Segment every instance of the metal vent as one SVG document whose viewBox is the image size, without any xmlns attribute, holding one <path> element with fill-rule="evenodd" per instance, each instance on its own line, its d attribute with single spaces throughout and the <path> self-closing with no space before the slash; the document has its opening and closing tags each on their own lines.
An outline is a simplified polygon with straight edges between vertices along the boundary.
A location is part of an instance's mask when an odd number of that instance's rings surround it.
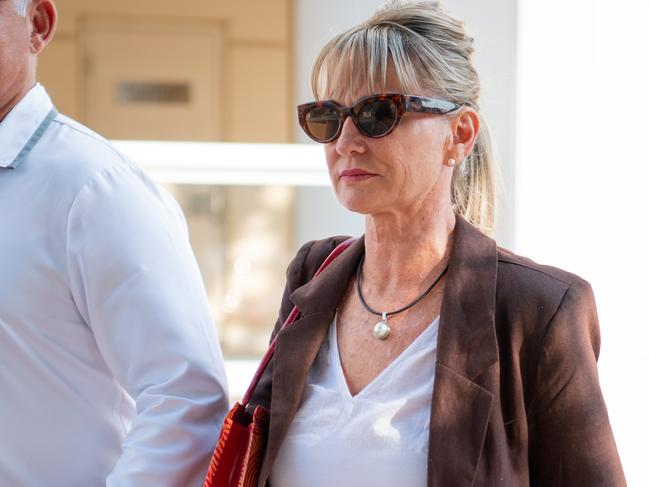
<svg viewBox="0 0 649 487">
<path fill-rule="evenodd" d="M 186 104 L 190 102 L 190 85 L 186 83 L 137 82 L 127 81 L 122 81 L 117 83 L 116 89 L 117 101 L 124 104 L 147 103 L 182 104 Z"/>
</svg>

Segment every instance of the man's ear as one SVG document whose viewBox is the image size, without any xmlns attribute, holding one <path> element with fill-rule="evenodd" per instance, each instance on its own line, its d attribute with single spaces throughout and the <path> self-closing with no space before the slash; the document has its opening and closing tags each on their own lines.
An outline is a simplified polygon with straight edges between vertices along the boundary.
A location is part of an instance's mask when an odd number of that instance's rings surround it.
<svg viewBox="0 0 649 487">
<path fill-rule="evenodd" d="M 480 125 L 480 118 L 477 112 L 473 108 L 465 107 L 453 118 L 451 126 L 453 137 L 452 147 L 449 147 L 450 151 L 449 157 L 455 158 L 458 162 L 464 161 L 468 157 L 472 150 L 477 138 Z"/>
<path fill-rule="evenodd" d="M 52 0 L 33 0 L 29 7 L 27 15 L 29 20 L 31 29 L 30 42 L 30 49 L 33 54 L 39 54 L 50 41 L 53 37 L 55 32 L 57 21 L 57 12 Z"/>
</svg>

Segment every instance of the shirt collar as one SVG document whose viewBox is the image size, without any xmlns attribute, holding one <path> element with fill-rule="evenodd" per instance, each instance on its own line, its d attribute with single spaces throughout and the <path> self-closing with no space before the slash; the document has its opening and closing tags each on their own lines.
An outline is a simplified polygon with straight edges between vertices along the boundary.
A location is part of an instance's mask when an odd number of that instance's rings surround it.
<svg viewBox="0 0 649 487">
<path fill-rule="evenodd" d="M 44 87 L 37 83 L 0 122 L 0 168 L 14 167 L 21 161 L 17 161 L 19 155 L 24 154 L 24 150 L 30 143 L 45 121 L 53 112 L 54 107 Z"/>
</svg>

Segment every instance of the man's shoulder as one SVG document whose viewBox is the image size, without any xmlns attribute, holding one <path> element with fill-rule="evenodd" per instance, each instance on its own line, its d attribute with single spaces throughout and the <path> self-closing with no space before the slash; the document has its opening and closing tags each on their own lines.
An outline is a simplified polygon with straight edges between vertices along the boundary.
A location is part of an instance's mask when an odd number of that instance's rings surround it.
<svg viewBox="0 0 649 487">
<path fill-rule="evenodd" d="M 109 141 L 89 128 L 74 120 L 64 115 L 58 114 L 30 155 L 27 164 L 32 166 L 31 175 L 39 174 L 50 183 L 56 183 L 59 194 L 67 193 L 74 195 L 89 183 L 109 173 L 117 172 L 145 181 L 147 185 L 151 183 L 139 166 L 121 152 Z"/>
<path fill-rule="evenodd" d="M 117 165 L 133 166 L 134 164 L 112 144 L 105 138 L 77 121 L 60 113 L 54 120 L 48 142 L 48 152 L 59 155 L 62 167 L 75 165 L 79 169 L 87 168 L 93 170 L 100 170 Z"/>
</svg>

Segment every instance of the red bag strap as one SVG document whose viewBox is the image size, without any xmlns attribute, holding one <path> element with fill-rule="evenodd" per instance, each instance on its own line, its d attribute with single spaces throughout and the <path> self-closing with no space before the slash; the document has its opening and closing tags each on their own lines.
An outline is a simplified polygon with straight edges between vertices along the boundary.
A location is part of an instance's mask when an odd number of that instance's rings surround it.
<svg viewBox="0 0 649 487">
<path fill-rule="evenodd" d="M 275 352 L 276 346 L 277 334 L 262 359 L 258 368 L 241 402 L 244 407 L 247 406 L 263 374 L 267 368 Z M 317 277 L 324 269 L 346 249 L 357 239 L 355 238 L 350 238 L 337 246 L 327 257 L 318 269 L 313 278 Z M 283 330 L 295 322 L 301 314 L 296 305 L 294 307 L 279 331 Z"/>
</svg>

